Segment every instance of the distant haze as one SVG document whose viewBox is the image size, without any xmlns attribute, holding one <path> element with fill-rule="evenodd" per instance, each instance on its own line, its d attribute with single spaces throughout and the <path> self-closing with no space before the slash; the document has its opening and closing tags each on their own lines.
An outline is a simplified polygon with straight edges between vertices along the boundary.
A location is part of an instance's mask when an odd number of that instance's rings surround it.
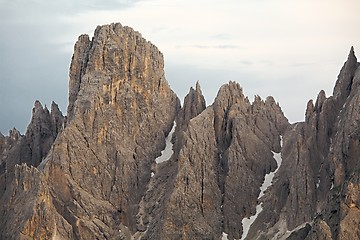
<svg viewBox="0 0 360 240">
<path fill-rule="evenodd" d="M 66 114 L 68 87 L 68 72 L 74 44 L 80 34 L 86 33 L 92 36 L 97 25 L 119 22 L 138 31 L 148 40 L 155 44 L 164 54 L 166 77 L 175 92 L 182 99 L 195 82 L 199 81 L 208 104 L 211 104 L 220 86 L 230 80 L 238 81 L 251 101 L 256 93 L 265 99 L 270 94 L 279 102 L 285 114 L 291 122 L 303 120 L 307 100 L 316 98 L 318 91 L 325 89 L 327 96 L 331 95 L 334 83 L 351 47 L 355 46 L 355 52 L 360 52 L 360 33 L 357 29 L 360 24 L 360 0 L 310 0 L 296 1 L 274 0 L 229 0 L 225 1 L 203 0 L 194 1 L 184 0 L 167 1 L 163 0 L 113 0 L 104 2 L 99 0 L 78 1 L 64 0 L 55 1 L 35 0 L 0 0 L 0 131 L 5 134 L 14 126 L 23 133 L 30 120 L 34 101 L 38 99 L 44 104 L 50 106 L 52 100 L 58 103 L 63 113 Z"/>
</svg>

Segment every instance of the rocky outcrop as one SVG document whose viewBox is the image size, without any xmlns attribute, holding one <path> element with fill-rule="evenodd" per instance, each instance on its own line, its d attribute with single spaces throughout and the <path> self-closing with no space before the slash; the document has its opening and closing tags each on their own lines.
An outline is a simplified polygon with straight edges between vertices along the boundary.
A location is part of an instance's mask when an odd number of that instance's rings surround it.
<svg viewBox="0 0 360 240">
<path fill-rule="evenodd" d="M 162 225 L 160 236 L 161 239 L 192 239 L 196 238 L 207 239 L 216 237 L 220 237 L 221 227 L 221 193 L 216 180 L 218 178 L 217 163 L 217 152 L 215 138 L 215 133 L 213 127 L 213 110 L 209 108 L 190 121 L 189 126 L 184 134 L 184 139 L 185 145 L 181 148 L 177 162 L 178 168 L 172 192 L 166 205 L 166 213 Z M 193 151 L 195 146 L 199 147 L 197 151 Z"/>
<path fill-rule="evenodd" d="M 53 101 L 50 114 L 46 106 L 43 108 L 40 102 L 36 101 L 33 108 L 31 121 L 24 136 L 23 136 L 15 129 L 11 130 L 8 137 L 4 137 L 4 143 L 1 154 L 2 164 L 0 175 L 0 197 L 1 201 L 0 210 L 3 216 L 0 221 L 1 229 L 7 229 L 0 232 L 0 239 L 16 239 L 28 237 L 35 239 L 49 239 L 52 237 L 53 221 L 54 216 L 50 210 L 53 209 L 47 183 L 42 180 L 42 175 L 36 168 L 48 153 L 53 143 L 57 136 L 61 131 L 64 117 L 57 106 Z"/>
<path fill-rule="evenodd" d="M 348 58 L 341 70 L 334 88 L 333 92 L 333 96 L 335 100 L 337 103 L 337 108 L 341 108 L 342 104 L 346 101 L 347 97 L 349 96 L 353 86 L 355 73 L 359 65 L 359 64 L 355 55 L 353 46 L 352 48 L 351 46 L 350 52 L 348 56 Z"/>
<path fill-rule="evenodd" d="M 23 137 L 19 131 L 15 128 L 13 128 L 13 129 L 9 131 L 9 135 L 7 136 L 5 136 L 0 133 L 0 161 L 1 165 L 0 170 L 0 175 L 4 173 L 5 172 L 6 160 L 9 152 L 20 140 Z"/>
<path fill-rule="evenodd" d="M 280 151 L 280 135 L 286 128 L 288 123 L 280 108 L 271 97 L 264 101 L 259 98 L 252 104 L 245 98 L 239 85 L 233 82 L 222 86 L 214 103 L 198 115 L 190 118 L 181 136 L 181 142 L 178 154 L 175 153 L 170 161 L 157 167 L 153 183 L 145 196 L 145 210 L 140 217 L 143 229 L 148 229 L 142 234 L 143 239 L 209 239 L 213 238 L 219 239 L 224 231 L 229 233 L 229 237 L 240 237 L 242 232 L 241 219 L 254 211 L 258 194 L 265 174 L 276 168 L 276 163 L 271 152 L 273 145 L 276 151 Z M 271 130 L 263 128 L 263 124 L 272 126 Z M 193 95 L 191 90 L 186 99 Z M 253 194 L 245 197 L 244 192 Z M 243 159 L 244 163 L 239 163 L 239 158 Z M 241 181 L 249 178 L 249 182 Z M 244 162 L 250 157 L 249 162 Z M 185 108 L 189 104 L 183 104 Z M 154 201 L 158 204 L 150 204 Z M 252 145 L 254 139 L 256 144 Z M 148 214 L 149 218 L 144 217 Z"/>
<path fill-rule="evenodd" d="M 175 133 L 172 140 L 174 143 L 175 158 L 177 158 L 180 150 L 184 143 L 183 135 L 186 130 L 191 119 L 197 116 L 203 111 L 205 110 L 206 106 L 205 99 L 202 93 L 201 88 L 198 81 L 195 88 L 191 87 L 188 94 L 185 96 L 183 105 L 179 111 L 176 118 L 176 126 Z"/>
<path fill-rule="evenodd" d="M 352 227 L 358 224 L 358 220 L 360 216 L 358 209 L 354 203 L 359 196 L 357 189 L 359 172 L 357 171 L 360 167 L 358 162 L 360 137 L 359 133 L 359 103 L 360 91 L 358 83 L 360 78 L 360 69 L 355 56 L 353 48 L 351 48 L 349 56 L 340 73 L 334 89 L 334 108 L 335 116 L 332 128 L 328 153 L 326 159 L 329 166 L 331 179 L 324 184 L 328 190 L 327 199 L 323 200 L 324 205 L 315 221 L 314 230 L 310 233 L 308 238 L 312 239 L 323 232 L 328 232 L 327 229 L 330 229 L 332 239 L 356 239 L 360 237 L 359 233 Z"/>
<path fill-rule="evenodd" d="M 0 210 L 2 218 L 0 220 L 1 231 L 0 236 L 1 239 L 52 239 L 54 230 L 56 226 L 54 222 L 55 215 L 51 201 L 51 196 L 48 190 L 48 185 L 46 181 L 43 181 L 43 174 L 34 167 L 32 166 L 28 167 L 25 163 L 21 165 L 15 165 L 12 177 L 12 181 L 8 181 L 5 192 L 1 197 L 1 203 Z"/>
<path fill-rule="evenodd" d="M 191 86 L 189 93 L 185 96 L 184 101 L 183 107 L 180 110 L 177 116 L 177 128 L 182 130 L 186 129 L 187 125 L 191 119 L 195 117 L 201 113 L 206 107 L 205 99 L 202 93 L 199 82 L 196 83 L 196 87 L 194 90 Z"/>
<path fill-rule="evenodd" d="M 37 226 L 39 231 L 44 232 L 45 236 L 55 235 L 61 238 L 91 239 L 95 237 L 101 239 L 107 238 L 116 239 L 122 238 L 136 231 L 136 217 L 139 203 L 150 178 L 151 166 L 165 144 L 165 138 L 172 126 L 179 108 L 179 101 L 164 78 L 163 57 L 156 47 L 142 38 L 140 34 L 119 24 L 112 24 L 99 27 L 95 30 L 94 38 L 89 42 L 87 36 L 81 36 L 75 47 L 70 73 L 68 118 L 65 127 L 54 143 L 48 155 L 39 167 L 44 174 L 39 181 L 48 187 L 34 201 L 44 194 L 50 198 L 50 207 L 54 212 L 51 221 L 47 224 Z M 19 225 L 20 232 L 24 233 L 25 225 Z M 47 214 L 40 209 L 38 214 Z M 8 236 L 9 232 L 5 232 L 3 236 Z M 33 213 L 31 219 L 37 218 Z M 57 227 L 49 229 L 48 225 Z"/>
<path fill-rule="evenodd" d="M 148 185 L 147 190 L 141 201 L 139 212 L 137 216 L 138 220 L 138 231 L 134 236 L 135 238 L 152 239 L 166 238 L 166 233 L 162 233 L 164 219 L 167 214 L 167 210 L 164 206 L 168 204 L 173 190 L 178 170 L 178 161 L 181 147 L 182 147 L 186 138 L 186 133 L 190 120 L 194 118 L 204 111 L 205 107 L 205 100 L 202 94 L 199 83 L 196 83 L 196 89 L 190 88 L 189 92 L 185 97 L 183 106 L 179 111 L 176 118 L 176 130 L 172 136 L 173 146 L 173 154 L 170 159 L 154 166 L 152 166 L 152 172 L 153 176 Z M 180 233 L 169 234 L 173 237 L 177 234 L 182 234 Z"/>
<path fill-rule="evenodd" d="M 14 145 L 6 157 L 6 168 L 8 172 L 11 172 L 16 164 L 20 164 L 25 163 L 37 167 L 49 151 L 54 141 L 61 129 L 64 117 L 62 115 L 57 105 L 53 102 L 51 107 L 52 111 L 51 114 L 45 105 L 44 109 L 40 102 L 36 101 L 33 108 L 31 121 L 24 136 L 20 140 L 19 133 L 10 132 L 10 142 L 16 141 L 16 144 L 9 144 Z"/>
<path fill-rule="evenodd" d="M 75 45 L 70 67 L 69 78 L 69 96 L 68 103 L 67 118 L 69 121 L 73 118 L 74 112 L 74 107 L 78 94 L 80 90 L 81 78 L 85 73 L 87 62 L 88 62 L 89 52 L 91 46 L 91 42 L 88 35 L 84 34 L 84 35 L 79 36 L 78 40 Z"/>
<path fill-rule="evenodd" d="M 54 102 L 50 111 L 36 100 L 31 121 L 24 136 L 15 129 L 7 136 L 0 135 L 0 239 L 309 239 L 359 239 L 360 169 L 358 158 L 360 154 L 360 91 L 360 69 L 352 47 L 335 85 L 333 95 L 329 97 L 321 90 L 315 102 L 308 101 L 304 122 L 289 124 L 278 103 L 271 96 L 263 100 L 257 95 L 251 104 L 238 83 L 230 82 L 220 88 L 213 104 L 207 107 L 199 85 L 189 91 L 182 108 L 176 95 L 165 80 L 163 56 L 157 48 L 132 29 L 118 24 L 98 26 L 91 41 L 88 35 L 81 35 L 75 45 L 70 69 L 69 103 L 65 119 Z M 164 161 L 156 161 L 164 149 L 171 153 Z"/>
<path fill-rule="evenodd" d="M 179 101 L 165 80 L 163 57 L 156 47 L 142 38 L 140 34 L 119 24 L 113 24 L 96 28 L 93 40 L 89 43 L 83 40 L 84 36 L 80 37 L 74 52 L 84 53 L 81 58 L 87 61 L 77 66 L 79 59 L 74 60 L 71 69 L 78 71 L 70 81 L 69 92 L 77 92 L 73 107 L 68 109 L 69 118 L 66 129 L 55 145 L 48 166 L 49 176 L 61 174 L 68 182 L 57 182 L 55 177 L 52 189 L 53 194 L 60 197 L 55 199 L 57 206 L 67 206 L 56 210 L 63 216 L 71 215 L 68 220 L 77 239 L 95 236 L 112 238 L 130 235 L 137 231 L 136 218 L 139 203 L 150 179 L 151 166 L 165 144 L 165 136 L 169 133 L 179 108 Z M 88 215 L 97 216 L 96 219 L 88 219 Z M 77 189 L 69 194 L 67 189 Z M 71 200 L 76 199 L 80 206 Z"/>
<path fill-rule="evenodd" d="M 1 185 L 0 198 L 6 188 L 6 185 L 10 185 L 13 180 L 15 167 L 18 163 L 20 165 L 24 163 L 29 166 L 37 167 L 40 163 L 47 155 L 53 143 L 57 136 L 61 131 L 64 118 L 56 103 L 53 102 L 51 108 L 51 114 L 48 110 L 46 106 L 43 108 L 40 102 L 36 100 L 32 113 L 32 117 L 24 136 L 21 135 L 20 132 L 14 129 L 9 132 L 9 136 L 3 138 L 3 144 L 0 143 L 2 149 L 0 153 L 1 158 L 0 173 L 0 187 Z"/>
<path fill-rule="evenodd" d="M 0 198 L 4 192 L 6 188 L 6 173 L 5 175 L 6 169 L 8 156 L 12 149 L 16 146 L 23 136 L 21 134 L 17 129 L 13 128 L 13 129 L 9 131 L 9 135 L 7 136 L 0 134 Z"/>
<path fill-rule="evenodd" d="M 344 193 L 339 195 L 339 190 L 347 187 L 348 181 L 354 177 L 354 170 L 359 169 L 357 158 L 360 153 L 358 143 L 360 138 L 357 134 L 359 127 L 357 123 L 359 119 L 358 113 L 359 99 L 359 90 L 356 83 L 360 75 L 357 61 L 352 47 L 348 58 L 339 75 L 334 90 L 333 95 L 327 98 L 324 91 L 320 92 L 314 105 L 312 100 L 308 102 L 305 118 L 305 122 L 294 124 L 286 133 L 284 137 L 284 145 L 282 149 L 283 163 L 279 172 L 279 176 L 265 202 L 263 214 L 259 216 L 262 222 L 257 229 L 252 229 L 253 236 L 258 235 L 264 238 L 285 237 L 290 234 L 286 231 L 295 229 L 306 223 L 311 223 L 312 229 L 307 236 L 298 239 L 317 239 L 321 238 L 328 239 L 355 239 L 359 237 L 351 230 L 345 230 L 345 218 L 355 222 L 359 215 L 354 211 L 348 211 L 345 204 Z M 280 213 L 270 218 L 266 219 L 270 212 Z M 260 230 L 267 226 L 267 231 Z"/>
<path fill-rule="evenodd" d="M 0 133 L 0 150 L 1 162 L 6 162 L 6 160 L 9 150 L 15 146 L 20 141 L 23 136 L 16 128 L 13 128 L 13 129 L 9 131 L 9 135 L 7 136 L 5 136 Z"/>
<path fill-rule="evenodd" d="M 276 162 L 273 157 L 272 151 L 276 152 L 280 152 L 280 136 L 283 135 L 288 125 L 288 121 L 284 116 L 280 108 L 275 102 L 273 98 L 269 97 L 264 102 L 259 97 L 255 97 L 254 103 L 250 104 L 248 100 L 243 96 L 242 90 L 238 84 L 232 82 L 221 87 L 213 105 L 215 113 L 214 124 L 218 146 L 219 166 L 220 173 L 219 183 L 223 196 L 222 202 L 223 206 L 224 224 L 224 231 L 230 237 L 237 238 L 241 238 L 243 231 L 241 220 L 255 214 L 260 188 L 264 180 L 264 175 L 277 169 Z"/>
</svg>

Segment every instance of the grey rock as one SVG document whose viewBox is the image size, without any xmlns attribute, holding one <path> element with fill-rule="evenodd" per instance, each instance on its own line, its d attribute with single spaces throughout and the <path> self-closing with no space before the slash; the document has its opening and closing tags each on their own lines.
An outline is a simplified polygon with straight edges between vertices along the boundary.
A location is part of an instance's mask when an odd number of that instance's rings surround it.
<svg viewBox="0 0 360 240">
<path fill-rule="evenodd" d="M 359 216 L 354 210 L 347 211 L 341 194 L 338 194 L 339 189 L 343 189 L 355 170 L 359 168 L 357 157 L 360 153 L 358 144 L 359 140 L 358 131 L 359 113 L 358 109 L 359 103 L 359 90 L 357 86 L 360 70 L 352 47 L 348 58 L 340 73 L 334 89 L 334 95 L 327 98 L 324 92 L 320 92 L 314 105 L 312 100 L 308 102 L 304 123 L 296 123 L 286 131 L 284 138 L 284 145 L 281 152 L 283 157 L 282 167 L 279 171 L 279 178 L 275 183 L 269 197 L 264 204 L 263 215 L 258 216 L 264 222 L 251 232 L 260 232 L 260 235 L 269 238 L 281 235 L 281 229 L 293 230 L 302 224 L 314 222 L 312 229 L 306 239 L 345 239 L 358 238 L 353 230 L 346 231 L 343 225 L 345 225 L 344 219 L 355 219 Z M 269 218 L 271 212 L 278 213 Z M 303 239 L 307 236 L 299 238 Z"/>
<path fill-rule="evenodd" d="M 43 195 L 50 199 L 48 208 L 50 212 L 45 209 L 39 209 L 36 214 L 50 216 L 47 224 L 37 224 L 35 213 L 25 216 L 29 222 L 22 222 L 12 233 L 15 238 L 25 233 L 26 237 L 33 237 L 31 231 L 25 231 L 29 224 L 36 227 L 37 231 L 44 233 L 44 239 L 54 236 L 79 239 L 121 239 L 131 235 L 137 230 L 136 217 L 138 206 L 150 178 L 151 166 L 165 144 L 165 138 L 172 126 L 180 106 L 179 101 L 165 80 L 163 57 L 156 47 L 142 38 L 140 34 L 119 24 L 98 26 L 90 43 L 87 36 L 81 36 L 76 45 L 70 72 L 68 120 L 65 127 L 57 137 L 44 161 L 39 167 L 42 177 L 38 180 L 40 184 L 45 186 L 43 191 L 35 196 L 27 205 L 32 205 L 41 199 Z M 58 114 L 56 110 L 52 115 L 46 114 L 46 120 L 54 123 L 54 130 L 62 127 L 57 120 Z M 37 102 L 34 109 L 34 121 L 41 120 L 45 111 Z M 38 129 L 36 125 L 28 128 L 27 133 L 32 136 Z M 2 225 L 6 230 L 10 222 L 4 222 Z M 6 188 L 4 196 L 8 196 L 10 189 Z M 8 236 L 11 232 L 5 231 L 3 236 Z M 33 143 L 39 146 L 35 136 Z M 53 104 L 53 110 L 58 108 Z M 43 156 L 40 150 L 38 156 Z M 15 195 L 15 199 L 21 196 Z"/>
<path fill-rule="evenodd" d="M 304 122 L 289 124 L 278 103 L 271 96 L 263 100 L 256 95 L 253 104 L 245 97 L 239 84 L 231 81 L 221 87 L 213 104 L 207 107 L 199 84 L 185 97 L 183 107 L 165 79 L 162 53 L 133 29 L 117 24 L 98 26 L 91 41 L 88 35 L 81 35 L 75 45 L 69 76 L 69 105 L 65 119 L 57 106 L 52 102 L 51 113 L 36 100 L 31 121 L 24 136 L 14 129 L 6 136 L 0 134 L 0 239 L 221 239 L 223 232 L 231 239 L 245 238 L 242 220 L 255 214 L 260 203 L 262 210 L 249 229 L 245 239 L 359 239 L 360 169 L 358 158 L 360 154 L 360 70 L 353 47 L 338 77 L 332 96 L 327 97 L 324 91 L 320 91 L 315 102 L 311 99 L 307 105 Z M 154 162 L 165 147 L 166 139 L 175 121 L 177 126 L 173 136 L 173 153 L 169 160 L 161 163 Z M 266 174 L 278 170 L 263 196 L 259 198 L 260 188 Z M 281 153 L 282 165 L 278 167 L 273 153 Z"/>
<path fill-rule="evenodd" d="M 181 148 L 178 160 L 177 159 L 178 169 L 174 183 L 174 187 L 167 203 L 162 225 L 160 236 L 161 239 L 191 239 L 198 238 L 203 239 L 220 238 L 221 228 L 221 193 L 216 180 L 218 178 L 217 165 L 217 153 L 215 137 L 213 126 L 214 113 L 211 107 L 209 107 L 199 115 L 191 120 L 187 129 L 184 134 L 184 139 L 185 145 Z M 194 146 L 198 146 L 198 151 L 194 151 Z"/>
<path fill-rule="evenodd" d="M 311 228 L 310 224 L 306 224 L 304 227 L 299 229 L 299 230 L 292 232 L 290 236 L 285 239 L 287 240 L 297 240 L 304 239 L 306 238 L 308 234 L 311 229 Z"/>
<path fill-rule="evenodd" d="M 243 95 L 240 86 L 231 81 L 220 89 L 215 103 L 198 114 L 192 114 L 182 132 L 177 132 L 176 141 L 181 133 L 182 140 L 170 161 L 156 166 L 154 176 L 142 202 L 144 207 L 139 216 L 140 228 L 139 233 L 145 239 L 219 239 L 224 231 L 228 233 L 230 238 L 241 236 L 241 217 L 254 211 L 260 186 L 265 174 L 276 169 L 276 164 L 271 153 L 273 147 L 280 151 L 280 135 L 278 125 L 284 132 L 288 124 L 279 107 L 271 97 L 265 102 L 258 98 L 258 103 L 251 105 Z M 273 127 L 272 131 L 266 130 L 259 124 L 267 124 Z M 217 119 L 221 119 L 218 136 L 216 135 Z M 253 187 L 249 190 L 249 183 L 241 180 L 249 178 Z M 240 168 L 239 158 L 244 158 L 244 166 Z M 256 134 L 262 137 L 268 136 L 267 142 L 262 141 Z M 242 111 L 238 105 L 244 104 L 246 108 Z M 229 142 L 227 148 L 223 149 L 225 140 Z M 249 169 L 245 164 L 252 164 L 253 168 Z M 248 144 L 239 138 L 248 139 Z M 237 120 L 239 116 L 247 121 Z M 253 195 L 248 195 L 249 191 L 253 191 Z M 245 162 L 250 156 L 249 163 Z M 189 104 L 184 104 L 185 109 Z M 257 121 L 260 127 L 256 126 Z"/>
<path fill-rule="evenodd" d="M 52 111 L 50 114 L 47 108 L 43 108 L 40 102 L 36 100 L 32 113 L 32 118 L 23 137 L 18 130 L 14 129 L 9 131 L 9 136 L 3 137 L 3 143 L 0 142 L 0 158 L 1 162 L 0 167 L 0 197 L 3 195 L 7 185 L 12 183 L 14 176 L 14 170 L 16 165 L 25 163 L 29 166 L 37 167 L 40 163 L 47 155 L 53 143 L 61 129 L 64 118 L 62 114 L 55 103 L 52 103 Z"/>
<path fill-rule="evenodd" d="M 183 107 L 180 110 L 177 116 L 177 127 L 180 129 L 185 129 L 190 120 L 200 114 L 206 107 L 205 99 L 202 93 L 199 82 L 196 83 L 196 87 L 194 90 L 191 86 L 189 93 L 185 96 L 184 101 Z"/>
<path fill-rule="evenodd" d="M 28 126 L 25 135 L 20 139 L 19 133 L 15 130 L 11 131 L 9 137 L 9 142 L 17 142 L 9 153 L 6 160 L 7 171 L 11 172 L 15 164 L 20 164 L 25 163 L 37 167 L 46 156 L 59 132 L 61 131 L 61 126 L 64 118 L 55 103 L 52 104 L 52 113 L 49 112 L 46 106 L 43 108 L 40 102 L 36 101 L 33 108 L 31 121 Z"/>
<path fill-rule="evenodd" d="M 355 55 L 353 46 L 352 48 L 351 46 L 350 52 L 348 56 L 348 58 L 341 70 L 337 80 L 333 91 L 333 95 L 335 99 L 336 99 L 338 104 L 337 106 L 339 107 L 343 104 L 350 93 L 352 89 L 353 80 L 355 73 L 356 69 L 358 68 L 359 64 Z"/>
<path fill-rule="evenodd" d="M 75 45 L 70 68 L 69 77 L 69 94 L 67 114 L 68 122 L 73 118 L 74 105 L 78 94 L 80 90 L 81 78 L 85 74 L 86 66 L 88 59 L 88 53 L 90 49 L 90 41 L 89 36 L 84 34 L 84 35 L 79 36 L 78 40 Z"/>
</svg>

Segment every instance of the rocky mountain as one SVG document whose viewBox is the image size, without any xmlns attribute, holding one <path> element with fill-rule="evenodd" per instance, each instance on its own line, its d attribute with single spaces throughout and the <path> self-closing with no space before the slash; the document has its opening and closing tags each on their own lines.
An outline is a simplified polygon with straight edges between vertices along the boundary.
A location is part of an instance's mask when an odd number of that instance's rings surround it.
<svg viewBox="0 0 360 240">
<path fill-rule="evenodd" d="M 0 239 L 359 239 L 360 169 L 358 159 L 360 155 L 360 68 L 352 48 L 336 82 L 332 96 L 328 97 L 321 90 L 315 102 L 308 101 L 304 122 L 290 124 L 273 96 L 262 99 L 258 96 L 250 103 L 238 83 L 230 82 L 221 86 L 213 103 L 207 107 L 199 83 L 189 91 L 182 104 L 165 79 L 163 55 L 156 47 L 131 28 L 116 24 L 98 26 L 91 41 L 88 35 L 81 35 L 75 45 L 70 69 L 69 92 L 69 104 L 65 118 L 54 102 L 50 112 L 37 101 L 33 109 L 33 115 L 24 137 L 15 128 L 6 136 L 0 134 Z"/>
<path fill-rule="evenodd" d="M 17 129 L 10 130 L 9 136 L 0 135 L 0 158 L 1 162 L 0 173 L 1 176 L 0 189 L 1 194 L 6 187 L 6 185 L 13 181 L 12 176 L 16 165 L 25 164 L 32 166 L 38 166 L 48 153 L 56 137 L 61 131 L 64 118 L 57 105 L 54 101 L 51 106 L 51 111 L 50 113 L 46 106 L 43 108 L 40 102 L 36 101 L 33 108 L 31 121 L 23 137 Z"/>
</svg>

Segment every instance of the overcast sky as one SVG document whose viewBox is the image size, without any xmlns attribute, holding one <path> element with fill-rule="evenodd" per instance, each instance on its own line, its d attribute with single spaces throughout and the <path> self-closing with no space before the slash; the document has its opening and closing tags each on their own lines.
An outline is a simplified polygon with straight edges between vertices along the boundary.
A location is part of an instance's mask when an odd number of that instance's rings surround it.
<svg viewBox="0 0 360 240">
<path fill-rule="evenodd" d="M 94 0 L 0 0 L 0 131 L 6 135 L 9 129 L 15 127 L 24 133 L 31 117 L 31 110 L 35 100 L 39 100 L 45 105 L 50 106 L 52 100 L 58 103 L 63 113 L 66 113 L 68 88 L 68 72 L 74 44 L 81 33 L 88 33 L 91 37 L 96 26 L 116 22 L 129 26 L 142 33 L 143 37 L 155 44 L 164 55 L 166 76 L 171 86 L 181 99 L 195 83 L 199 80 L 208 105 L 212 103 L 219 87 L 230 80 L 238 81 L 250 99 L 256 94 L 264 98 L 269 95 L 274 96 L 291 122 L 303 121 L 307 100 L 315 98 L 321 89 L 325 90 L 328 96 L 332 94 L 332 89 L 340 69 L 346 59 L 351 46 L 355 46 L 355 52 L 360 52 L 360 29 L 359 0 L 303 0 L 299 1 L 287 0 L 152 0 L 112 0 L 108 1 Z"/>
</svg>

